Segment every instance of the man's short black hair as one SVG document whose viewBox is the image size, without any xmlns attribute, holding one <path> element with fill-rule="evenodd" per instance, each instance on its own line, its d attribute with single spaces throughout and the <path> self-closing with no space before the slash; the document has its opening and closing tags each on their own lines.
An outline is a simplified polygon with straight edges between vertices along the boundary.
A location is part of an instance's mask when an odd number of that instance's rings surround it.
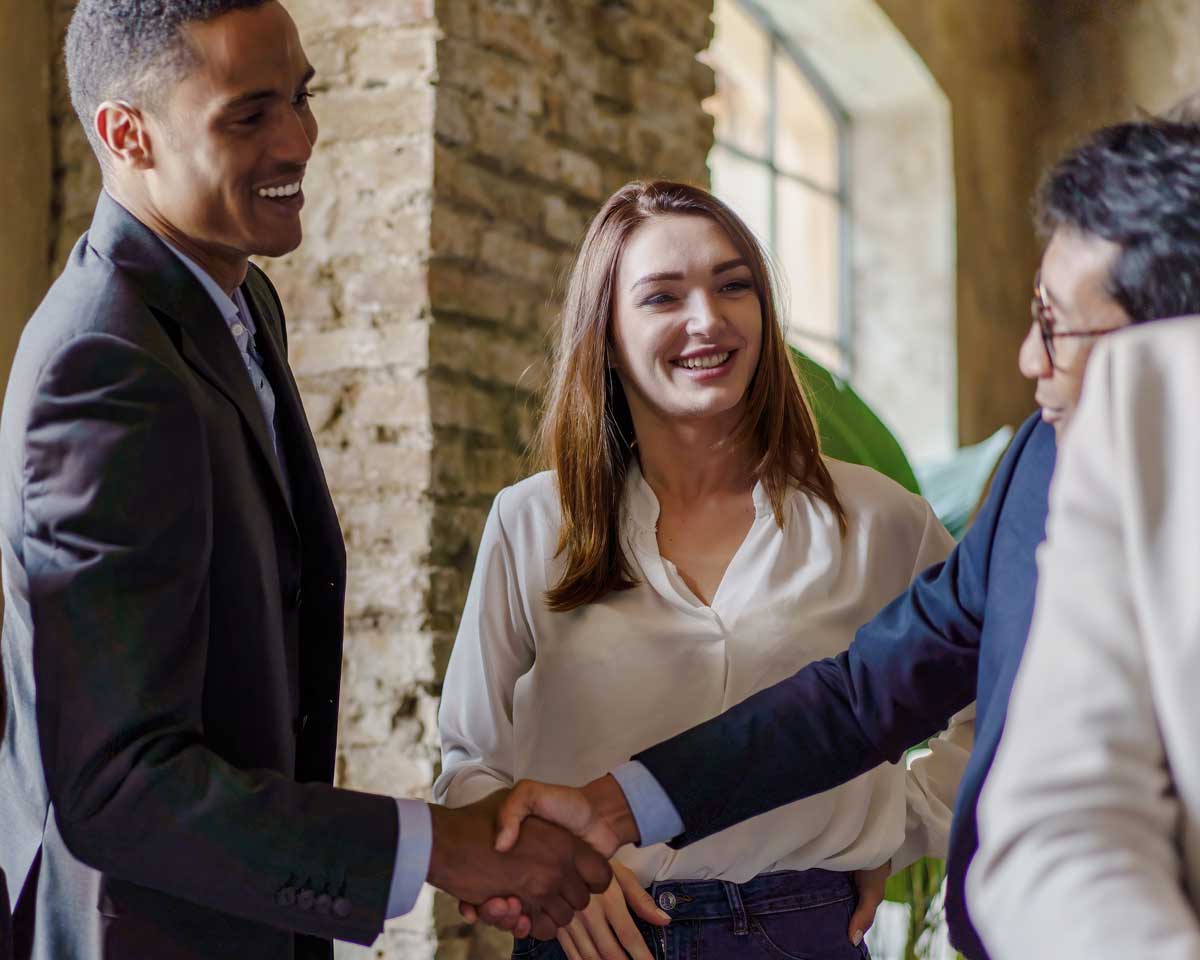
<svg viewBox="0 0 1200 960">
<path fill-rule="evenodd" d="M 98 157 L 105 155 L 93 129 L 93 118 L 99 105 L 108 99 L 123 99 L 135 106 L 151 105 L 192 63 L 192 55 L 180 30 L 187 23 L 208 21 L 232 11 L 261 6 L 269 0 L 78 0 L 68 28 L 66 43 L 66 68 L 72 104 Z"/>
<path fill-rule="evenodd" d="M 1159 119 L 1118 124 L 1098 130 L 1054 166 L 1044 177 L 1035 201 L 1038 230 L 1047 238 L 1058 228 L 1073 229 L 1104 238 L 1122 248 L 1110 272 L 1108 291 L 1134 322 L 1200 313 L 1200 125 Z"/>
</svg>

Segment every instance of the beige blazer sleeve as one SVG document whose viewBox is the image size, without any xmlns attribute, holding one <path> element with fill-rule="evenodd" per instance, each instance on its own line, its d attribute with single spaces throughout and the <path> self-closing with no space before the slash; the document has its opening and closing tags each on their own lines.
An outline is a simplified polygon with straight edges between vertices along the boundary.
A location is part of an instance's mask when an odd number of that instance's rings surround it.
<svg viewBox="0 0 1200 960">
<path fill-rule="evenodd" d="M 1029 644 L 1017 678 L 1003 740 L 980 803 L 981 848 L 968 874 L 968 908 L 994 960 L 1131 960 L 1197 960 L 1200 956 L 1200 925 L 1181 880 L 1195 870 L 1196 802 L 1200 784 L 1196 745 L 1200 738 L 1200 646 L 1197 563 L 1200 540 L 1200 436 L 1194 422 L 1200 403 L 1200 324 L 1191 320 L 1162 322 L 1111 338 L 1092 355 L 1083 402 L 1063 447 L 1052 491 L 1048 538 L 1039 555 L 1039 589 Z"/>
</svg>

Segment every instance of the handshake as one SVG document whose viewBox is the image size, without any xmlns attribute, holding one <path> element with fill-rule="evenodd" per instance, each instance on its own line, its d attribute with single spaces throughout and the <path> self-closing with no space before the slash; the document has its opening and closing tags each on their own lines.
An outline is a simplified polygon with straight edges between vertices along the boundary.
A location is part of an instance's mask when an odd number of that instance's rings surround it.
<svg viewBox="0 0 1200 960">
<path fill-rule="evenodd" d="M 591 895 L 607 890 L 613 877 L 608 861 L 620 846 L 640 840 L 637 827 L 621 787 L 608 775 L 579 789 L 522 781 L 510 791 L 501 790 L 469 806 L 457 809 L 432 806 L 433 842 L 428 882 L 458 898 L 468 920 L 479 919 L 522 936 L 552 939 L 559 927 L 568 926 L 577 912 L 587 907 Z"/>
</svg>

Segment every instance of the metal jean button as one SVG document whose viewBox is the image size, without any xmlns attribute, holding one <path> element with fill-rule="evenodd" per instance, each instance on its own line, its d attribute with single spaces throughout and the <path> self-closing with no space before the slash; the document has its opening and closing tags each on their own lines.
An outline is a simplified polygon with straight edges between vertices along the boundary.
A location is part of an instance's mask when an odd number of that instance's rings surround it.
<svg viewBox="0 0 1200 960">
<path fill-rule="evenodd" d="M 657 901 L 660 908 L 665 911 L 669 911 L 675 908 L 677 904 L 677 897 L 668 890 L 659 894 Z"/>
</svg>

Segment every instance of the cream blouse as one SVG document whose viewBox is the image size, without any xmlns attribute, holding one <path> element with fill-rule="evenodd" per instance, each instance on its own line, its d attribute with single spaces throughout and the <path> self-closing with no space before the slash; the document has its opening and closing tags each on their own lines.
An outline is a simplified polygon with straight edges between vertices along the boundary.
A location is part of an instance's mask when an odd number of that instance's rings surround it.
<svg viewBox="0 0 1200 960">
<path fill-rule="evenodd" d="M 563 569 L 555 554 L 561 518 L 552 473 L 540 473 L 498 493 L 488 519 L 445 684 L 439 718 L 444 768 L 433 789 L 438 803 L 464 805 L 524 777 L 579 786 L 624 762 L 635 753 L 716 715 L 811 662 L 846 650 L 857 629 L 907 586 L 918 572 L 947 555 L 954 543 L 926 502 L 871 469 L 830 460 L 828 465 L 847 514 L 845 538 L 829 506 L 795 490 L 786 498 L 782 529 L 760 484 L 754 491 L 755 518 L 709 606 L 702 605 L 657 546 L 658 501 L 634 462 L 627 478 L 621 517 L 622 543 L 640 584 L 568 613 L 549 611 L 543 597 Z M 618 856 L 645 884 L 672 879 L 720 879 L 743 882 L 765 871 L 819 867 L 836 870 L 872 869 L 891 857 L 897 868 L 923 854 L 944 855 L 955 791 L 970 747 L 973 708 L 969 708 L 911 769 L 888 763 L 832 790 L 763 814 L 678 851 L 661 844 L 622 850 Z"/>
</svg>

